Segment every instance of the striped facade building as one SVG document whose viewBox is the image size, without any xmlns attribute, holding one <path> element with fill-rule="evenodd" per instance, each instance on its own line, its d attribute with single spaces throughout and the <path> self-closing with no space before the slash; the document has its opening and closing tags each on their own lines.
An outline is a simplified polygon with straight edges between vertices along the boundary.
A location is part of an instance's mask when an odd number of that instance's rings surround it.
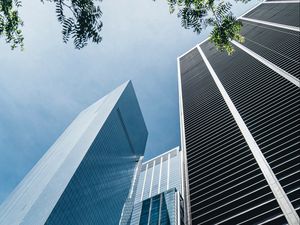
<svg viewBox="0 0 300 225">
<path fill-rule="evenodd" d="M 199 44 L 178 58 L 181 137 L 184 167 L 186 209 L 188 216 L 188 223 L 193 225 L 200 224 L 268 224 L 272 225 L 283 224 L 299 225 L 300 208 L 300 145 L 299 141 L 300 115 L 300 79 L 299 1 L 264 1 L 238 19 L 243 22 L 242 35 L 246 38 L 243 44 L 232 41 L 235 51 L 231 56 L 216 50 L 214 46 L 207 40 Z"/>
<path fill-rule="evenodd" d="M 177 147 L 143 163 L 136 183 L 134 207 L 131 218 L 131 225 L 148 225 L 152 224 L 163 225 L 184 225 L 183 198 L 181 197 L 182 175 L 182 153 Z"/>
<path fill-rule="evenodd" d="M 142 201 L 155 195 L 168 190 L 171 188 L 175 188 L 181 192 L 181 153 L 179 150 L 179 146 L 171 150 L 143 163 L 141 169 L 139 179 L 137 184 L 137 188 L 135 200 L 135 203 Z"/>
</svg>

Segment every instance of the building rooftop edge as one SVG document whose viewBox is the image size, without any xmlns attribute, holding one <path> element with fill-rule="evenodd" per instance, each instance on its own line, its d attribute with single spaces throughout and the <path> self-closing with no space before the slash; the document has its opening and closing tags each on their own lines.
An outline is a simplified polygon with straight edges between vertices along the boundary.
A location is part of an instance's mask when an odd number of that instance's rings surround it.
<svg viewBox="0 0 300 225">
<path fill-rule="evenodd" d="M 155 160 L 156 159 L 162 157 L 162 156 L 167 154 L 171 152 L 176 150 L 179 151 L 180 151 L 180 147 L 178 146 L 175 147 L 163 153 L 148 160 L 144 162 L 142 162 L 143 165 Z"/>
</svg>

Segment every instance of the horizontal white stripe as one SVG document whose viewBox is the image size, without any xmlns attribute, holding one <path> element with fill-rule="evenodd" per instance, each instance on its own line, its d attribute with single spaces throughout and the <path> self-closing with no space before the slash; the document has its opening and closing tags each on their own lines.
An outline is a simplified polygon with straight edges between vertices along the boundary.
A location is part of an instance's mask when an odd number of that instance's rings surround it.
<svg viewBox="0 0 300 225">
<path fill-rule="evenodd" d="M 204 53 L 198 45 L 197 47 L 210 73 L 226 103 L 231 113 L 247 143 L 254 157 L 271 189 L 278 203 L 286 217 L 287 220 L 290 225 L 299 225 L 299 217 L 296 212 L 283 189 L 280 184 L 270 166 L 266 160 L 259 147 L 248 128 L 242 118 L 235 106 L 215 72 L 209 62 Z"/>
<path fill-rule="evenodd" d="M 277 3 L 300 3 L 300 1 L 298 0 L 291 0 L 289 1 L 266 1 L 262 3 L 265 4 L 269 4 L 274 3 L 272 4 Z"/>
<path fill-rule="evenodd" d="M 237 18 L 238 19 L 242 18 L 242 17 L 252 11 L 263 3 L 262 1 L 261 3 L 260 3 L 256 5 L 250 9 L 248 10 Z"/>
<path fill-rule="evenodd" d="M 290 74 L 277 66 L 271 62 L 247 48 L 241 44 L 235 41 L 232 41 L 232 43 L 250 55 L 262 63 L 267 66 L 274 71 L 279 74 L 286 79 L 298 87 L 300 87 L 300 83 L 299 79 Z"/>
<path fill-rule="evenodd" d="M 262 24 L 271 26 L 285 29 L 296 31 L 296 32 L 300 32 L 300 28 L 295 26 L 291 26 L 282 24 L 275 23 L 261 20 L 254 19 L 243 17 L 242 16 L 241 20 L 245 20 L 248 21 Z"/>
</svg>

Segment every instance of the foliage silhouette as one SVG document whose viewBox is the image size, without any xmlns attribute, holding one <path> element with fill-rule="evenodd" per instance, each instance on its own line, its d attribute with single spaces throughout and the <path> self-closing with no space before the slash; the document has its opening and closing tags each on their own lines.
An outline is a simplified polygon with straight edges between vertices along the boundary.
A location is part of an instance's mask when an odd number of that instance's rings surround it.
<svg viewBox="0 0 300 225">
<path fill-rule="evenodd" d="M 22 50 L 23 48 L 23 38 L 24 40 L 20 27 L 23 26 L 23 22 L 19 16 L 17 8 L 21 6 L 21 2 L 18 0 L 0 0 L 0 37 L 4 36 L 6 43 L 10 43 L 12 49 L 17 48 L 15 47 L 20 46 Z"/>
<path fill-rule="evenodd" d="M 87 45 L 89 40 L 96 43 L 100 43 L 102 39 L 100 34 L 103 24 L 101 20 L 102 12 L 98 4 L 95 4 L 101 0 L 41 0 L 41 2 L 51 2 L 55 4 L 55 9 L 58 21 L 62 24 L 62 30 L 63 40 L 66 44 L 72 38 L 76 49 L 80 49 Z M 18 8 L 21 7 L 21 0 L 0 0 L 0 37 L 4 36 L 6 42 L 10 44 L 12 49 L 13 49 L 19 46 L 23 49 L 23 43 L 24 39 L 20 28 L 23 26 L 23 22 L 19 16 L 18 12 Z"/>
<path fill-rule="evenodd" d="M 94 4 L 97 1 L 91 0 L 46 0 L 44 1 L 54 2 L 56 7 L 56 12 L 58 21 L 62 24 L 62 28 L 63 40 L 66 44 L 69 41 L 70 37 L 72 38 L 76 49 L 80 49 L 87 45 L 88 39 L 96 43 L 100 43 L 102 39 L 100 32 L 102 28 L 103 24 L 101 20 L 102 12 L 99 6 Z M 71 16 L 66 16 L 65 10 L 68 10 L 68 14 Z"/>
<path fill-rule="evenodd" d="M 229 2 L 213 0 L 167 0 L 170 8 L 170 13 L 174 13 L 177 8 L 178 12 L 177 15 L 181 20 L 181 25 L 186 29 L 193 29 L 193 31 L 199 34 L 201 33 L 202 29 L 204 29 L 208 26 L 212 26 L 213 29 L 210 35 L 210 41 L 215 45 L 218 50 L 227 52 L 229 55 L 233 53 L 234 49 L 231 43 L 231 40 L 235 40 L 239 42 L 243 42 L 244 38 L 240 34 L 242 23 L 234 16 L 230 10 L 232 5 Z M 236 0 L 236 2 L 239 1 L 246 3 L 250 0 Z"/>
<path fill-rule="evenodd" d="M 226 51 L 229 55 L 233 53 L 234 49 L 230 40 L 235 40 L 242 43 L 244 39 L 240 34 L 242 24 L 232 14 L 230 10 L 232 5 L 228 2 L 224 2 L 224 0 L 167 0 L 170 9 L 170 13 L 174 13 L 177 9 L 177 15 L 181 20 L 182 26 L 187 29 L 193 29 L 194 32 L 200 34 L 203 29 L 211 25 L 213 29 L 210 35 L 210 41 L 221 51 Z M 96 43 L 100 43 L 102 38 L 100 34 L 103 24 L 101 20 L 102 12 L 98 4 L 101 0 L 41 0 L 41 2 L 50 2 L 54 3 L 57 17 L 62 26 L 63 41 L 66 43 L 72 38 L 76 49 L 80 49 L 87 45 L 89 40 Z M 0 0 L 0 37 L 4 35 L 6 43 L 10 43 L 12 50 L 18 46 L 23 50 L 23 36 L 21 30 L 23 23 L 18 13 L 18 9 L 21 5 L 20 0 Z M 250 0 L 237 0 L 245 3 Z"/>
</svg>

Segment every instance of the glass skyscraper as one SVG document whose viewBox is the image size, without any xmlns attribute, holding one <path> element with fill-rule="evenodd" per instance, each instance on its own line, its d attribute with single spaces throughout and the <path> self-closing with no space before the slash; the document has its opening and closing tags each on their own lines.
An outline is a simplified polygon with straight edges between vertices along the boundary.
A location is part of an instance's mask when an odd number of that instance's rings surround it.
<svg viewBox="0 0 300 225">
<path fill-rule="evenodd" d="M 183 199 L 181 196 L 180 192 L 178 192 L 176 188 L 172 188 L 168 190 L 137 203 L 134 206 L 134 211 L 133 211 L 130 225 L 184 225 L 184 208 Z"/>
<path fill-rule="evenodd" d="M 180 225 L 184 224 L 183 199 L 181 196 L 182 176 L 182 160 L 181 162 L 182 153 L 179 149 L 179 146 L 154 158 L 143 163 L 136 186 L 136 193 L 131 220 L 131 225 L 148 225 L 152 224 L 163 225 Z"/>
<path fill-rule="evenodd" d="M 300 210 L 300 186 L 299 182 L 300 170 L 299 120 L 300 110 L 300 86 L 299 5 L 299 1 L 265 1 L 239 18 L 243 24 L 242 33 L 246 40 L 242 44 L 232 41 L 235 51 L 231 56 L 216 50 L 212 43 L 206 40 L 178 58 L 180 105 L 181 138 L 184 164 L 185 191 L 186 206 L 189 224 L 261 224 L 278 225 L 283 224 L 298 225 Z"/>
<path fill-rule="evenodd" d="M 135 203 L 136 203 L 160 193 L 166 191 L 171 188 L 175 188 L 179 191 L 181 191 L 181 181 L 182 183 L 181 174 L 181 151 L 179 151 L 179 146 L 167 152 L 147 161 L 142 164 L 141 170 L 137 185 L 137 189 L 135 199 Z"/>
<path fill-rule="evenodd" d="M 44 224 L 51 225 L 65 224 L 72 225 L 92 224 L 111 225 L 118 224 L 123 212 L 132 210 L 130 204 L 124 204 L 132 195 L 131 184 L 135 178 L 136 172 L 140 164 L 140 159 L 144 153 L 147 136 L 147 131 L 141 111 L 131 82 L 127 82 L 122 85 L 80 113 L 17 187 L 0 208 L 0 225 L 40 225 Z"/>
</svg>

